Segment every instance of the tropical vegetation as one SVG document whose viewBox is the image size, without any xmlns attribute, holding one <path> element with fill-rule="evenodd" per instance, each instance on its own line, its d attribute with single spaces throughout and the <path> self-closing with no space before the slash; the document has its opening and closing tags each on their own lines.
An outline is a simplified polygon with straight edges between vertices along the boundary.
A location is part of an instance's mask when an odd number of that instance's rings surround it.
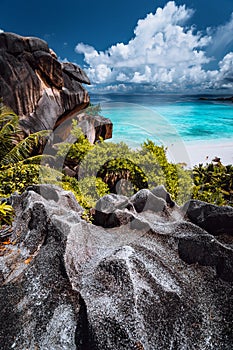
<svg viewBox="0 0 233 350">
<path fill-rule="evenodd" d="M 219 205 L 228 205 L 233 206 L 233 166 L 231 165 L 224 166 L 220 160 L 217 162 L 213 162 L 209 164 L 205 165 L 201 164 L 194 167 L 193 172 L 193 179 L 194 183 L 193 192 L 193 198 L 212 203 Z"/>
<path fill-rule="evenodd" d="M 43 148 L 49 136 L 49 131 L 42 131 L 26 136 L 20 128 L 18 116 L 0 103 L 0 197 L 6 197 L 15 192 L 21 193 L 30 185 L 42 182 L 56 184 L 74 193 L 78 201 L 84 208 L 89 209 L 94 206 L 97 199 L 107 193 L 114 192 L 130 196 L 141 188 L 152 188 L 158 185 L 163 184 L 177 203 L 181 204 L 191 198 L 198 199 L 220 205 L 233 205 L 233 165 L 223 166 L 220 161 L 206 165 L 201 164 L 194 167 L 193 171 L 185 169 L 183 164 L 174 164 L 167 161 L 166 150 L 163 146 L 157 146 L 151 140 L 146 140 L 139 149 L 131 149 L 124 143 L 107 142 L 100 139 L 95 145 L 91 144 L 78 126 L 77 121 L 73 119 L 72 134 L 76 141 L 72 144 L 65 142 L 53 145 L 53 156 L 43 154 Z M 10 224 L 13 217 L 13 209 L 5 203 L 0 203 L 0 225 Z M 56 169 L 56 159 L 73 172 L 73 177 L 63 174 L 60 169 Z M 98 113 L 100 106 L 91 106 L 88 111 L 89 114 Z"/>
<path fill-rule="evenodd" d="M 25 135 L 19 125 L 19 117 L 7 108 L 0 102 L 0 196 L 8 195 L 16 191 L 21 192 L 29 185 L 37 182 L 42 156 L 38 154 L 40 153 L 46 138 L 49 134 L 49 131 L 42 131 L 31 134 L 27 136 Z"/>
</svg>

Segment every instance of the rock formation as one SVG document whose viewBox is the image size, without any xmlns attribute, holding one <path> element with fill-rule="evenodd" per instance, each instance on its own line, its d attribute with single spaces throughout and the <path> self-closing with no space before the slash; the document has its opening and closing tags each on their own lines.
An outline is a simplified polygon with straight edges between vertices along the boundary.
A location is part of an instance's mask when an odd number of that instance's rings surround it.
<svg viewBox="0 0 233 350">
<path fill-rule="evenodd" d="M 20 122 L 22 127 L 26 133 L 34 132 L 45 129 L 53 130 L 66 121 L 66 133 L 64 129 L 64 125 L 62 137 L 66 137 L 70 129 L 71 123 L 67 121 L 74 117 L 89 104 L 89 96 L 82 84 L 91 84 L 84 71 L 74 64 L 70 63 L 60 63 L 57 58 L 56 54 L 49 48 L 46 42 L 38 38 L 28 37 L 24 37 L 10 33 L 0 33 L 0 96 L 5 104 L 13 110 L 16 114 L 20 116 Z M 89 140 L 94 141 L 100 136 L 107 138 L 111 137 L 112 131 L 112 124 L 109 119 L 98 116 L 87 116 L 83 113 L 78 118 L 85 121 L 85 131 Z"/>
<path fill-rule="evenodd" d="M 98 216 L 104 214 L 106 228 L 88 223 L 81 219 L 82 210 L 71 193 L 49 185 L 30 186 L 27 191 L 21 195 L 13 195 L 9 200 L 15 208 L 16 217 L 12 228 L 9 232 L 9 240 L 0 246 L 0 281 L 0 342 L 2 350 L 15 349 L 31 349 L 130 350 L 181 349 L 198 350 L 221 349 L 228 350 L 232 349 L 233 336 L 232 331 L 233 318 L 231 310 L 233 306 L 232 280 L 233 260 L 232 237 L 222 230 L 213 235 L 192 223 L 176 205 L 170 205 L 169 196 L 159 189 L 155 189 L 153 193 L 141 192 L 130 198 L 114 195 L 109 195 L 99 200 L 94 214 L 95 220 L 100 222 Z M 202 202 L 197 202 L 196 206 L 203 206 Z"/>
<path fill-rule="evenodd" d="M 200 227 L 204 229 L 211 234 L 217 236 L 226 233 L 233 236 L 233 212 L 232 207 L 228 206 L 222 207 L 204 202 L 196 200 L 189 200 L 182 208 L 183 212 L 185 213 L 189 220 Z"/>
</svg>

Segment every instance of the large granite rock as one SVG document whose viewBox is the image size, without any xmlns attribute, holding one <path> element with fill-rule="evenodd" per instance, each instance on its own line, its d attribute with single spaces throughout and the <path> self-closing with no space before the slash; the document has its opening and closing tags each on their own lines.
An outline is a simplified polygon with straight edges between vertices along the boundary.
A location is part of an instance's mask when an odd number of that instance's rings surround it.
<svg viewBox="0 0 233 350">
<path fill-rule="evenodd" d="M 0 339 L 1 349 L 42 349 L 119 350 L 142 349 L 146 350 L 165 349 L 180 349 L 201 350 L 218 349 L 231 350 L 233 340 L 232 327 L 233 317 L 230 311 L 233 305 L 232 280 L 232 241 L 221 242 L 199 227 L 185 220 L 177 207 L 169 208 L 169 216 L 145 206 L 139 214 L 127 198 L 122 196 L 110 196 L 98 204 L 97 209 L 106 213 L 121 211 L 131 213 L 133 217 L 131 221 L 116 227 L 107 229 L 87 223 L 81 219 L 82 209 L 77 203 L 71 193 L 52 186 L 31 186 L 23 195 L 9 198 L 15 207 L 16 217 L 8 244 L 0 245 L 0 269 L 1 273 L 0 302 Z"/>
<path fill-rule="evenodd" d="M 17 216 L 14 225 L 14 237 L 17 243 L 8 245 L 5 251 L 0 250 L 0 278 L 1 282 L 0 295 L 0 339 L 1 349 L 76 349 L 75 337 L 79 316 L 78 309 L 80 305 L 79 294 L 73 290 L 66 272 L 64 261 L 65 248 L 68 231 L 66 229 L 65 216 L 69 222 L 71 207 L 73 213 L 77 213 L 77 220 L 81 209 L 77 204 L 72 195 L 66 192 L 60 191 L 58 196 L 56 191 L 52 188 L 41 187 L 40 195 L 33 191 L 33 187 L 20 197 L 14 196 L 13 201 Z M 63 214 L 59 217 L 59 211 Z M 39 189 L 34 187 L 35 191 Z"/>
<path fill-rule="evenodd" d="M 128 223 L 134 219 L 134 215 L 127 210 L 121 210 L 126 209 L 133 208 L 129 201 L 128 197 L 122 195 L 112 194 L 108 194 L 98 200 L 95 207 L 93 211 L 94 224 L 100 226 L 107 228 L 118 227 L 124 224 Z"/>
<path fill-rule="evenodd" d="M 141 212 L 147 210 L 151 210 L 155 212 L 160 212 L 166 209 L 166 202 L 164 199 L 153 194 L 150 190 L 146 189 L 142 189 L 139 191 L 131 197 L 131 202 L 134 206 L 136 211 L 140 213 Z"/>
<path fill-rule="evenodd" d="M 170 193 L 167 192 L 164 186 L 165 185 L 159 185 L 157 186 L 150 191 L 156 196 L 163 199 L 167 202 L 168 206 L 172 208 L 175 206 L 175 202 L 172 199 Z"/>
<path fill-rule="evenodd" d="M 24 37 L 10 33 L 0 33 L 0 96 L 5 104 L 13 110 L 16 114 L 20 116 L 20 122 L 22 127 L 26 133 L 34 132 L 45 129 L 53 130 L 66 121 L 76 117 L 81 110 L 88 106 L 89 102 L 89 95 L 81 84 L 91 84 L 84 71 L 73 63 L 60 63 L 57 59 L 56 55 L 48 46 L 46 42 L 38 38 L 28 37 Z M 85 132 L 90 140 L 94 141 L 100 136 L 107 138 L 111 137 L 112 133 L 112 124 L 110 120 L 99 116 L 90 117 L 83 114 L 81 119 L 86 119 L 86 127 Z M 66 137 L 70 129 L 65 134 L 63 125 L 63 131 Z"/>
<path fill-rule="evenodd" d="M 197 200 L 189 200 L 181 209 L 185 214 L 190 221 L 204 229 L 213 235 L 218 235 L 226 233 L 232 235 L 233 235 L 233 208 L 228 206 L 220 207 L 216 205 L 211 204 Z"/>
</svg>

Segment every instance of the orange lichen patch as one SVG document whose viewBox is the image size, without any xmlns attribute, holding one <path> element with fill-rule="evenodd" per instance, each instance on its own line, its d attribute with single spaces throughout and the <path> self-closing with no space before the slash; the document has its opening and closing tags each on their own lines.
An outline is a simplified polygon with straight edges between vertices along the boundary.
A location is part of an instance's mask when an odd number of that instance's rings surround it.
<svg viewBox="0 0 233 350">
<path fill-rule="evenodd" d="M 32 256 L 28 258 L 24 261 L 25 264 L 29 264 L 31 262 L 32 258 Z"/>
<path fill-rule="evenodd" d="M 11 242 L 8 238 L 8 240 L 1 242 L 0 243 L 0 256 L 3 256 L 6 252 L 8 253 L 12 251 L 13 250 L 9 248 L 11 247 L 6 247 L 11 244 Z"/>
<path fill-rule="evenodd" d="M 0 250 L 1 252 L 7 250 L 6 246 L 11 244 L 11 242 L 8 238 L 7 240 L 0 242 Z"/>
<path fill-rule="evenodd" d="M 6 245 L 7 245 L 11 244 L 11 240 L 10 239 L 6 239 L 8 240 L 1 242 L 1 244 Z"/>
</svg>

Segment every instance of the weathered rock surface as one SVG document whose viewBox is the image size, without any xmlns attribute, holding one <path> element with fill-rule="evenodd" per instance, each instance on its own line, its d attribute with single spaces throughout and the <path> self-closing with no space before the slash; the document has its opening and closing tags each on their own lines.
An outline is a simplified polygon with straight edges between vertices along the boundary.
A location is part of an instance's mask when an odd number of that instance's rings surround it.
<svg viewBox="0 0 233 350">
<path fill-rule="evenodd" d="M 163 211 L 166 207 L 166 202 L 164 198 L 158 197 L 151 192 L 151 191 L 147 189 L 143 189 L 139 191 L 136 194 L 131 197 L 131 202 L 134 206 L 137 212 L 141 212 L 147 210 L 151 210 L 155 212 L 159 212 Z"/>
<path fill-rule="evenodd" d="M 108 118 L 103 117 L 99 115 L 89 115 L 84 111 L 82 111 L 77 114 L 77 112 L 66 120 L 61 120 L 57 123 L 57 127 L 55 135 L 59 137 L 59 139 L 66 139 L 69 137 L 72 126 L 72 120 L 73 116 L 78 122 L 79 127 L 82 129 L 83 133 L 87 136 L 88 140 L 92 143 L 96 142 L 101 137 L 104 139 L 108 139 L 112 137 L 112 132 L 113 126 L 111 120 Z"/>
<path fill-rule="evenodd" d="M 233 208 L 228 206 L 224 207 L 220 207 L 207 203 L 196 200 L 191 200 L 185 204 L 182 208 L 189 220 L 195 224 L 201 227 L 213 235 L 218 235 L 226 233 L 233 235 Z"/>
<path fill-rule="evenodd" d="M 170 207 L 173 208 L 175 206 L 175 202 L 172 199 L 170 193 L 168 193 L 163 185 L 158 185 L 160 186 L 157 186 L 153 189 L 151 191 L 154 195 L 165 200 Z"/>
<path fill-rule="evenodd" d="M 124 224 L 128 223 L 134 219 L 134 215 L 127 210 L 121 210 L 124 209 L 129 209 L 133 207 L 129 200 L 126 196 L 114 194 L 108 194 L 98 200 L 93 214 L 94 219 L 93 224 L 107 228 L 118 227 Z"/>
<path fill-rule="evenodd" d="M 76 349 L 75 337 L 79 316 L 78 312 L 79 302 L 79 294 L 73 290 L 66 273 L 64 258 L 67 234 L 65 216 L 69 221 L 70 209 L 78 214 L 80 209 L 73 197 L 65 192 L 60 192 L 58 197 L 57 192 L 52 189 L 41 187 L 41 195 L 31 190 L 20 197 L 14 197 L 14 204 L 17 215 L 14 233 L 17 243 L 13 245 L 8 245 L 5 252 L 0 251 L 1 280 L 0 297 L 0 306 L 1 310 L 0 317 L 0 339 L 1 349 Z"/>
<path fill-rule="evenodd" d="M 201 234 L 197 236 L 187 236 L 180 239 L 178 246 L 179 255 L 181 259 L 190 264 L 197 263 L 204 266 L 212 266 L 216 268 L 217 275 L 221 278 L 225 280 L 233 282 L 233 250 L 226 246 L 221 244 L 215 239 L 212 236 L 204 234 L 202 236 Z"/>
<path fill-rule="evenodd" d="M 77 66 L 71 63 L 60 63 L 57 59 L 56 55 L 48 46 L 46 42 L 38 38 L 28 37 L 24 37 L 10 33 L 0 33 L 0 96 L 5 104 L 13 110 L 16 114 L 20 116 L 20 122 L 22 127 L 26 133 L 33 132 L 45 129 L 53 130 L 67 120 L 76 117 L 81 110 L 88 106 L 89 102 L 89 95 L 82 85 L 91 83 L 83 70 Z M 111 137 L 112 129 L 112 122 L 99 116 L 92 117 L 85 115 L 79 118 L 86 119 L 86 130 L 88 138 L 93 141 L 100 136 L 107 138 Z"/>
<path fill-rule="evenodd" d="M 56 187 L 43 185 L 30 187 L 23 195 L 11 197 L 16 213 L 16 218 L 8 245 L 1 246 L 0 255 L 1 286 L 0 291 L 0 337 L 1 349 L 43 349 L 118 350 L 142 349 L 146 350 L 165 349 L 180 349 L 201 350 L 218 349 L 231 350 L 233 340 L 232 327 L 233 317 L 231 311 L 233 305 L 232 280 L 232 245 L 219 240 L 199 227 L 184 220 L 178 208 L 170 209 L 167 215 L 144 206 L 144 211 L 137 213 L 127 197 L 110 195 L 98 205 L 98 210 L 106 213 L 117 212 L 132 214 L 132 220 L 121 226 L 107 229 L 84 222 L 80 217 L 82 210 L 71 194 Z"/>
</svg>

